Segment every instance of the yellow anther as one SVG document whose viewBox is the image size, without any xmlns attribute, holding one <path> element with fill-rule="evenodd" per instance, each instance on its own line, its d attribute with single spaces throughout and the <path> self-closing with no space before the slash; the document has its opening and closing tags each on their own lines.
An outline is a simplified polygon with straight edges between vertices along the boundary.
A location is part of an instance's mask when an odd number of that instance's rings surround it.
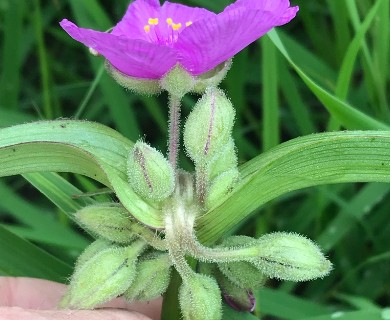
<svg viewBox="0 0 390 320">
<path fill-rule="evenodd" d="M 172 26 L 173 30 L 177 30 L 181 28 L 182 26 L 182 24 L 181 23 L 175 24 L 173 22 Z"/>
<path fill-rule="evenodd" d="M 145 25 L 144 28 L 145 32 L 148 32 L 146 33 L 150 32 L 151 27 L 149 26 L 151 25 Z"/>
<path fill-rule="evenodd" d="M 171 18 L 167 18 L 166 21 L 169 26 L 173 24 L 173 20 Z"/>
<path fill-rule="evenodd" d="M 189 21 L 187 22 L 186 23 L 187 28 L 188 26 L 192 25 L 193 22 L 192 21 Z"/>
<path fill-rule="evenodd" d="M 149 24 L 152 25 L 158 25 L 159 19 L 157 18 L 149 18 L 148 21 Z"/>
</svg>

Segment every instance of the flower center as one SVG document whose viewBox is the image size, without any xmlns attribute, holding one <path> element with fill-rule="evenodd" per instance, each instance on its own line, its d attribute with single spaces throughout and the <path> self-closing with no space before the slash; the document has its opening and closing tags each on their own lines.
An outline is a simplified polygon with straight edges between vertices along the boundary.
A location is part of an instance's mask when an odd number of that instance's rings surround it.
<svg viewBox="0 0 390 320">
<path fill-rule="evenodd" d="M 175 23 L 172 18 L 168 17 L 165 21 L 165 23 L 160 23 L 159 18 L 149 18 L 147 22 L 143 28 L 146 34 L 148 34 L 150 40 L 161 44 L 168 45 L 174 43 L 177 39 L 180 32 L 186 27 L 190 26 L 194 22 L 190 21 L 187 21 L 184 27 L 181 22 Z"/>
</svg>

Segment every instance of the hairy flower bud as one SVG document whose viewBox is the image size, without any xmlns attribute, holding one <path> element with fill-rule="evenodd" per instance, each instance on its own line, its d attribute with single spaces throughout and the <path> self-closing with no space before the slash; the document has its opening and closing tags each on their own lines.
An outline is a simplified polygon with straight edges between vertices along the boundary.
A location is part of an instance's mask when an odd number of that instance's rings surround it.
<svg viewBox="0 0 390 320">
<path fill-rule="evenodd" d="M 214 158 L 210 162 L 207 170 L 208 176 L 208 180 L 211 181 L 224 172 L 228 171 L 232 169 L 237 168 L 237 156 L 234 141 L 231 137 L 219 154 L 216 154 Z"/>
<path fill-rule="evenodd" d="M 136 278 L 130 287 L 124 294 L 125 298 L 130 301 L 138 300 L 139 301 L 149 301 L 163 294 L 166 290 L 169 284 L 171 267 L 171 262 L 168 253 L 159 253 L 155 252 L 140 259 L 138 263 L 136 272 L 137 274 Z"/>
<path fill-rule="evenodd" d="M 175 185 L 175 177 L 173 168 L 166 158 L 158 151 L 142 141 L 138 141 L 134 146 L 128 158 L 128 177 L 131 187 L 141 196 L 147 199 L 158 201 L 164 200 L 173 192 Z"/>
<path fill-rule="evenodd" d="M 238 169 L 234 168 L 230 170 L 223 173 L 211 182 L 211 186 L 209 188 L 206 197 L 206 207 L 209 208 L 213 207 L 218 201 L 230 192 L 237 181 L 238 181 L 239 175 Z"/>
<path fill-rule="evenodd" d="M 239 262 L 234 262 L 218 263 L 218 267 L 221 272 L 233 283 L 237 286 L 244 289 L 256 289 L 262 286 L 266 280 L 264 274 L 255 266 L 251 263 L 246 261 L 237 261 Z M 225 239 L 219 247 L 238 247 L 253 244 L 256 240 L 250 237 L 244 236 L 232 236 Z"/>
<path fill-rule="evenodd" d="M 263 236 L 257 240 L 258 256 L 252 262 L 263 273 L 272 278 L 276 278 L 284 280 L 299 281 L 305 281 L 326 276 L 330 271 L 332 267 L 331 263 L 327 260 L 320 250 L 317 245 L 310 240 L 297 234 L 291 233 L 277 232 L 269 234 Z"/>
<path fill-rule="evenodd" d="M 251 290 L 237 286 L 221 273 L 217 276 L 217 280 L 222 292 L 224 299 L 229 306 L 238 311 L 245 311 L 252 312 L 254 309 L 256 304 L 256 300 Z"/>
<path fill-rule="evenodd" d="M 170 93 L 172 96 L 180 98 L 184 96 L 184 95 L 192 90 L 195 84 L 195 80 L 193 76 L 187 72 L 184 68 L 177 64 L 166 74 L 164 76 L 160 81 L 161 87 Z"/>
<path fill-rule="evenodd" d="M 196 164 L 204 165 L 208 162 L 217 154 L 222 150 L 230 138 L 235 116 L 235 111 L 231 103 L 226 97 L 224 93 L 220 90 L 215 88 L 209 88 L 202 98 L 195 105 L 186 122 L 184 130 L 184 142 L 186 150 L 189 155 Z"/>
<path fill-rule="evenodd" d="M 73 309 L 90 309 L 115 297 L 125 292 L 134 280 L 135 274 L 137 257 L 145 246 L 141 240 L 128 247 L 114 248 L 106 249 L 95 255 L 89 260 L 84 263 L 77 269 L 73 275 L 67 292 L 60 306 Z"/>
<path fill-rule="evenodd" d="M 184 280 L 179 292 L 179 299 L 183 317 L 184 320 L 198 320 L 202 319 L 213 320 L 221 320 L 222 316 L 221 293 L 216 281 L 208 276 L 200 274 L 194 274 Z"/>
<path fill-rule="evenodd" d="M 106 60 L 105 67 L 109 74 L 118 84 L 127 89 L 136 93 L 150 95 L 157 94 L 161 92 L 161 88 L 158 79 L 151 79 L 137 78 L 129 76 L 123 73 L 117 69 L 113 66 Z"/>
<path fill-rule="evenodd" d="M 113 246 L 108 241 L 101 239 L 97 239 L 88 246 L 81 254 L 78 258 L 76 262 L 75 269 L 79 269 L 85 263 L 91 259 L 100 252 Z"/>
<path fill-rule="evenodd" d="M 136 236 L 131 229 L 133 224 L 137 222 L 132 221 L 127 211 L 123 208 L 119 206 L 111 204 L 99 204 L 85 207 L 75 213 L 75 220 L 84 228 L 89 231 L 94 235 L 118 243 L 130 243 Z"/>
</svg>

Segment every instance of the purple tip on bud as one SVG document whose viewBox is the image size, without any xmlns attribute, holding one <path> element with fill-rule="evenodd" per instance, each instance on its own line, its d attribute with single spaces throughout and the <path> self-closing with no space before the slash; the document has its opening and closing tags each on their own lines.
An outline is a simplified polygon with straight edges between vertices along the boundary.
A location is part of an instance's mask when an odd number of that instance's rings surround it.
<svg viewBox="0 0 390 320">
<path fill-rule="evenodd" d="M 233 297 L 225 292 L 223 294 L 224 299 L 227 304 L 232 308 L 237 311 L 243 312 L 247 311 L 248 312 L 253 312 L 255 308 L 256 304 L 256 299 L 252 292 L 248 290 L 246 292 L 246 297 L 245 301 L 240 297 Z"/>
</svg>

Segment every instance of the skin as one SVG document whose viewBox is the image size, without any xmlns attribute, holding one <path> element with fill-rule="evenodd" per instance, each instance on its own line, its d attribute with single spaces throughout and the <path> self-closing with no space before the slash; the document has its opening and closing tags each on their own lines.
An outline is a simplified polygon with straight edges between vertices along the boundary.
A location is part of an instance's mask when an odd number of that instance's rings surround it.
<svg viewBox="0 0 390 320">
<path fill-rule="evenodd" d="M 161 306 L 162 300 L 158 299 L 150 302 L 138 302 L 130 304 L 121 299 L 116 299 L 104 305 L 101 309 L 95 310 L 58 310 L 56 307 L 66 289 L 65 285 L 45 280 L 26 278 L 0 277 L 0 319 L 5 320 L 66 320 L 68 319 L 77 320 L 160 320 Z"/>
</svg>

